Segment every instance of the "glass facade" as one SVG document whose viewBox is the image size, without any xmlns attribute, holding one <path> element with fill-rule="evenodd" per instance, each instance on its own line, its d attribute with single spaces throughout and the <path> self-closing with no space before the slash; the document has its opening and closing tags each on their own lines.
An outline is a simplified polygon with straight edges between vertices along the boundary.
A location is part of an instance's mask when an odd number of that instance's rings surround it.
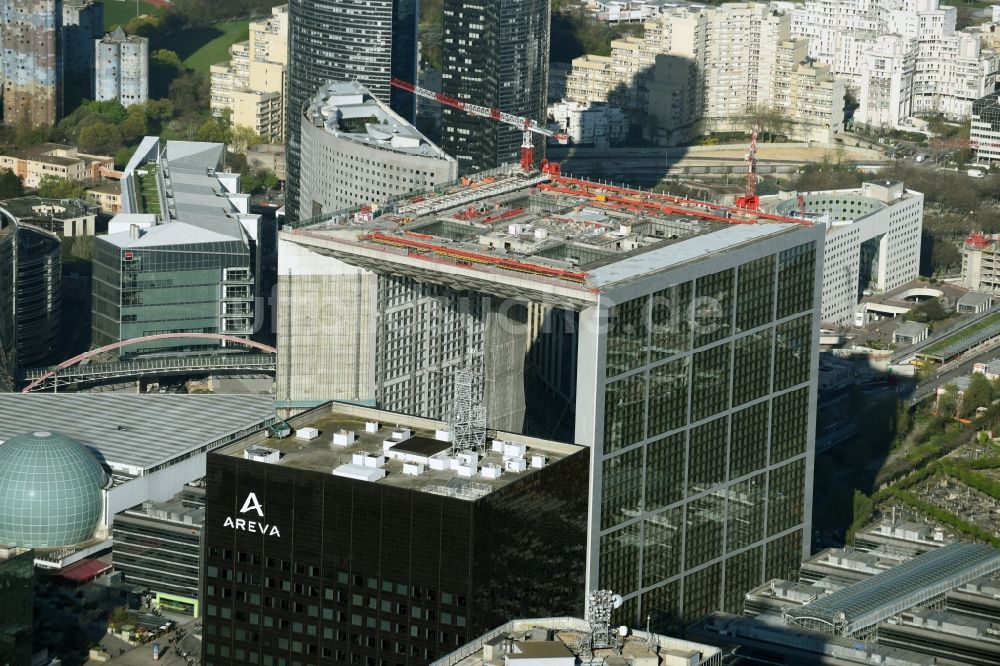
<svg viewBox="0 0 1000 666">
<path fill-rule="evenodd" d="M 266 666 L 346 663 L 382 665 L 426 664 L 513 617 L 580 616 L 583 612 L 587 509 L 588 450 L 582 450 L 512 482 L 473 502 L 392 485 L 351 480 L 320 472 L 252 462 L 216 454 L 208 455 L 204 574 L 204 665 L 259 664 Z M 249 517 L 278 528 L 263 535 L 224 526 L 229 517 Z M 260 512 L 239 513 L 251 491 L 262 508 Z"/>
<path fill-rule="evenodd" d="M 30 550 L 16 551 L 11 550 L 8 556 L 0 556 L 0 597 L 4 601 L 0 606 L 0 664 L 12 666 L 27 666 L 32 663 L 33 647 L 33 602 L 34 553 Z"/>
<path fill-rule="evenodd" d="M 544 122 L 547 86 L 551 12 L 549 0 L 445 0 L 443 10 L 443 62 L 442 93 L 478 105 L 498 108 L 506 112 Z M 443 106 L 441 148 L 458 160 L 460 174 L 473 173 L 518 160 L 523 133 L 514 127 L 471 115 Z M 536 160 L 544 155 L 544 137 L 535 136 Z"/>
<path fill-rule="evenodd" d="M 603 442 L 600 469 L 599 584 L 627 597 L 617 621 L 642 625 L 650 614 L 660 628 L 693 620 L 717 609 L 739 613 L 743 594 L 775 571 L 783 571 L 800 560 L 806 522 L 810 381 L 813 359 L 816 257 L 815 243 L 810 242 L 715 272 L 700 275 L 649 295 L 617 303 L 608 309 Z"/>
<path fill-rule="evenodd" d="M 58 433 L 37 432 L 13 437 L 0 445 L 0 545 L 40 548 L 57 548 L 74 545 L 91 539 L 101 517 L 103 500 L 102 491 L 107 477 L 99 461 L 87 447 Z"/>
<path fill-rule="evenodd" d="M 289 54 L 287 118 L 287 180 L 286 209 L 294 220 L 299 212 L 300 130 L 303 108 L 326 82 L 356 80 L 411 123 L 415 115 L 415 100 L 412 94 L 390 87 L 391 77 L 416 83 L 417 57 L 417 0 L 290 0 L 289 5 Z"/>
<path fill-rule="evenodd" d="M 146 245 L 126 250 L 98 236 L 95 243 L 93 263 L 92 320 L 92 341 L 96 346 L 142 336 L 174 332 L 223 333 L 246 336 L 253 332 L 254 281 L 250 248 L 240 240 L 156 246 Z M 164 340 L 127 348 L 130 354 L 161 351 L 193 351 L 218 349 L 221 343 L 205 340 Z"/>
</svg>

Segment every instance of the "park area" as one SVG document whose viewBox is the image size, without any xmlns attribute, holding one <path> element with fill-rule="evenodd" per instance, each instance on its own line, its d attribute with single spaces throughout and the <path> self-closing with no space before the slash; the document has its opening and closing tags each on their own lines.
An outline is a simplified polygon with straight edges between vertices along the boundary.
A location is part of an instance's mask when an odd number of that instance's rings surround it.
<svg viewBox="0 0 1000 666">
<path fill-rule="evenodd" d="M 160 49 L 165 49 L 175 52 L 187 68 L 207 74 L 211 65 L 228 60 L 230 45 L 249 38 L 249 23 L 246 19 L 234 21 L 221 21 L 206 27 L 192 27 L 161 37 L 153 36 L 150 52 Z M 104 22 L 106 30 L 116 25 L 124 25 L 138 16 L 151 13 L 164 4 L 163 0 L 155 0 L 151 3 L 144 0 L 132 1 L 106 0 L 104 4 Z"/>
</svg>

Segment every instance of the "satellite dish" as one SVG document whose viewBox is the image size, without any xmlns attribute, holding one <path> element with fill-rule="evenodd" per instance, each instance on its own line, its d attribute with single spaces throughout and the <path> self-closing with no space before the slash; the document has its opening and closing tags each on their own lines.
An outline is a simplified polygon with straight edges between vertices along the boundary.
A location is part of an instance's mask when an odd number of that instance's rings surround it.
<svg viewBox="0 0 1000 666">
<path fill-rule="evenodd" d="M 614 594 L 611 598 L 612 608 L 617 609 L 621 607 L 623 603 L 623 598 L 618 594 Z"/>
</svg>

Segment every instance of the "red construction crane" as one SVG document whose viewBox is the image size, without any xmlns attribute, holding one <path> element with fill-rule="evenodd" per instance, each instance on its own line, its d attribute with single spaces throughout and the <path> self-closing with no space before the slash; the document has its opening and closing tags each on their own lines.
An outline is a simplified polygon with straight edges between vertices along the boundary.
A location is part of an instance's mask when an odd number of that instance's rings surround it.
<svg viewBox="0 0 1000 666">
<path fill-rule="evenodd" d="M 758 136 L 760 128 L 759 120 L 755 120 L 752 128 L 750 148 L 749 152 L 745 155 L 745 160 L 748 166 L 746 190 L 745 195 L 736 198 L 736 207 L 755 211 L 759 209 L 759 199 L 756 189 L 756 170 L 757 160 L 756 160 Z"/>
<path fill-rule="evenodd" d="M 567 135 L 554 132 L 540 125 L 536 121 L 504 112 L 498 109 L 466 103 L 443 94 L 419 87 L 409 82 L 395 78 L 390 81 L 392 86 L 412 93 L 418 96 L 437 101 L 445 105 L 465 112 L 471 115 L 490 119 L 517 127 L 523 131 L 523 139 L 521 149 L 521 167 L 526 171 L 532 170 L 534 162 L 534 147 L 532 139 L 532 133 L 554 138 L 564 144 L 570 139 Z"/>
</svg>

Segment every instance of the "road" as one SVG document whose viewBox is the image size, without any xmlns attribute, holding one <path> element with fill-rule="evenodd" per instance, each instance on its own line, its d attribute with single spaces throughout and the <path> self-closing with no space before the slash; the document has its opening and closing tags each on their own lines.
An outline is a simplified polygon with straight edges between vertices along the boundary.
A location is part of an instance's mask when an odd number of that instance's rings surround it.
<svg viewBox="0 0 1000 666">
<path fill-rule="evenodd" d="M 962 361 L 957 365 L 948 369 L 944 372 L 920 384 L 914 393 L 913 399 L 914 403 L 934 393 L 938 387 L 943 386 L 962 376 L 970 374 L 975 363 L 991 360 L 1000 356 L 1000 349 L 994 347 L 980 352 L 969 358 Z"/>
</svg>

